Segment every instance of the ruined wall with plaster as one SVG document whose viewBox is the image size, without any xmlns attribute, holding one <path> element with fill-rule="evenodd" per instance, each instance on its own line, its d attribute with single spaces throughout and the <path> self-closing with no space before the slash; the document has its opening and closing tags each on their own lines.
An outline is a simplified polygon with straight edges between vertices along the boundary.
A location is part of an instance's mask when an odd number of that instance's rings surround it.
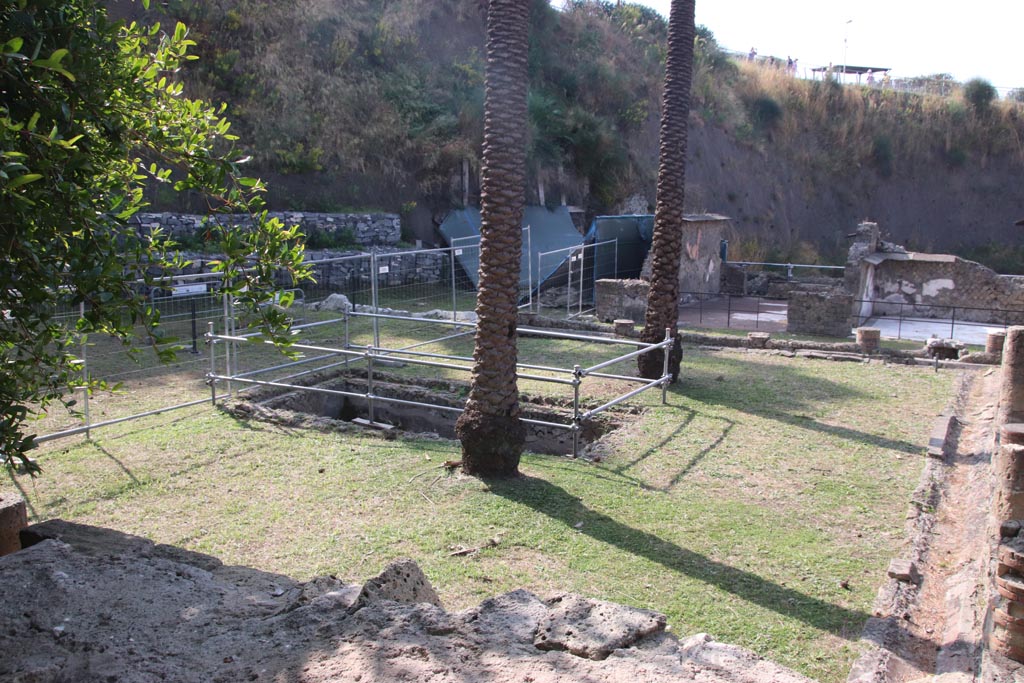
<svg viewBox="0 0 1024 683">
<path fill-rule="evenodd" d="M 729 221 L 723 217 L 714 215 L 703 216 L 687 215 L 684 219 L 684 233 L 679 272 L 680 303 L 685 303 L 700 298 L 695 294 L 716 293 L 721 292 L 721 281 L 723 266 L 721 256 L 721 243 Z M 641 278 L 649 282 L 651 270 L 651 253 L 648 254 L 641 272 Z"/>
<path fill-rule="evenodd" d="M 692 294 L 688 296 L 684 293 L 718 293 L 720 289 L 722 266 L 720 250 L 725 226 L 723 222 L 706 221 L 688 224 L 684 241 L 679 273 L 680 299 L 685 302 L 695 298 Z"/>
<path fill-rule="evenodd" d="M 977 263 L 960 259 L 947 262 L 886 260 L 875 267 L 869 297 L 875 300 L 873 308 L 875 315 L 913 315 L 922 317 L 947 318 L 955 315 L 956 319 L 1005 324 L 1024 324 L 1024 285 L 1019 278 L 998 275 L 993 271 Z"/>
</svg>

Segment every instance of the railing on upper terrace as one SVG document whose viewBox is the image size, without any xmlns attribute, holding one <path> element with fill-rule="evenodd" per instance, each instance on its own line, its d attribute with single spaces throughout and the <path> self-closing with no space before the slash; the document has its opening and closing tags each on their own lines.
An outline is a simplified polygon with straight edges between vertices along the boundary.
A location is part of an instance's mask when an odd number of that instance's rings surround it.
<svg viewBox="0 0 1024 683">
<path fill-rule="evenodd" d="M 787 279 L 790 280 L 794 279 L 794 269 L 825 271 L 822 274 L 831 277 L 841 277 L 845 267 L 839 266 L 812 264 L 761 262 L 739 261 L 727 261 L 728 265 L 738 266 L 743 268 L 752 267 L 764 267 L 785 269 Z"/>
</svg>

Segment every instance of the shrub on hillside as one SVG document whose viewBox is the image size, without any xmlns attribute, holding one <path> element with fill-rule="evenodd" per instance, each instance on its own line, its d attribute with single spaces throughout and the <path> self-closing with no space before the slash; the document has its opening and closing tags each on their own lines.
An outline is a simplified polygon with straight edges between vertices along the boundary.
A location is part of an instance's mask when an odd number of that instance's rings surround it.
<svg viewBox="0 0 1024 683">
<path fill-rule="evenodd" d="M 892 175 L 893 167 L 893 156 L 892 141 L 889 135 L 883 133 L 876 136 L 873 142 L 871 158 L 873 163 L 881 176 L 887 178 Z"/>
<path fill-rule="evenodd" d="M 756 126 L 763 130 L 771 130 L 776 126 L 783 116 L 783 110 L 780 104 L 776 100 L 769 96 L 762 96 L 756 98 L 750 103 L 749 108 L 751 119 Z"/>
<path fill-rule="evenodd" d="M 976 78 L 969 81 L 964 85 L 963 94 L 964 98 L 973 108 L 976 114 L 980 116 L 988 112 L 992 103 L 997 98 L 997 92 L 994 86 L 985 79 Z"/>
</svg>

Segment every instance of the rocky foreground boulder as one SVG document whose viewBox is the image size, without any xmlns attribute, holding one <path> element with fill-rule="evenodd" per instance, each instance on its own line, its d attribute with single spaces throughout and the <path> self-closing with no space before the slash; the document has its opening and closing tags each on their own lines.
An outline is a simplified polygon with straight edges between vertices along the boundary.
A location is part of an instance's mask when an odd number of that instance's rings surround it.
<svg viewBox="0 0 1024 683">
<path fill-rule="evenodd" d="M 326 576 L 302 584 L 281 575 L 224 565 L 216 558 L 109 530 L 55 520 L 30 527 L 22 535 L 24 549 L 0 559 L 4 598 L 0 605 L 0 680 L 19 682 L 115 681 L 122 683 L 161 681 L 205 682 L 268 681 L 295 683 L 336 681 L 503 682 L 608 681 L 693 681 L 703 683 L 810 683 L 808 679 L 742 649 L 718 643 L 703 633 L 681 640 L 665 631 L 665 615 L 568 594 L 544 600 L 524 590 L 513 591 L 461 612 L 447 613 L 426 578 L 412 560 L 398 560 L 360 587 Z"/>
</svg>

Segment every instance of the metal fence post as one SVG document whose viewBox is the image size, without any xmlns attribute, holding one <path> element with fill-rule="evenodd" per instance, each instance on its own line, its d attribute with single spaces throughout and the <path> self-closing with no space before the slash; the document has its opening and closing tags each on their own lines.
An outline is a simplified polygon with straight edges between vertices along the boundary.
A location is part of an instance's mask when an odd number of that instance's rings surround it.
<svg viewBox="0 0 1024 683">
<path fill-rule="evenodd" d="M 191 328 L 192 342 L 192 353 L 195 354 L 199 353 L 197 345 L 197 315 L 195 297 L 190 297 Z"/>
<path fill-rule="evenodd" d="M 225 335 L 230 335 L 228 304 L 228 294 L 223 292 L 222 296 L 223 318 L 222 330 Z M 225 374 L 230 377 L 230 345 L 224 344 L 225 370 Z M 231 394 L 231 384 L 229 379 L 226 381 L 227 395 Z"/>
<path fill-rule="evenodd" d="M 449 248 L 450 264 L 451 298 L 452 306 L 453 322 L 457 322 L 457 303 L 456 280 L 456 270 L 455 247 L 453 246 Z M 457 327 L 453 325 L 453 330 L 457 329 Z"/>
<path fill-rule="evenodd" d="M 528 279 L 528 305 L 527 310 L 531 311 L 533 310 L 532 305 L 533 299 L 532 295 L 533 287 L 532 251 L 532 228 L 527 225 L 527 257 Z"/>
<path fill-rule="evenodd" d="M 375 252 L 371 252 L 370 258 L 371 282 L 371 303 L 374 315 L 372 324 L 373 326 L 374 346 L 380 347 L 379 326 L 379 320 L 377 316 L 379 313 L 379 308 L 378 291 L 379 287 L 377 279 L 379 275 L 378 268 L 377 256 Z"/>
<path fill-rule="evenodd" d="M 901 336 L 903 317 L 904 307 L 904 303 L 900 302 L 899 314 L 898 321 L 898 329 L 897 338 L 899 341 L 902 337 Z"/>
<path fill-rule="evenodd" d="M 91 423 L 89 399 L 90 399 L 89 377 L 87 357 L 87 337 L 84 335 L 80 335 L 81 342 L 82 376 L 86 384 L 83 390 L 83 411 L 84 425 L 86 429 L 86 439 L 90 438 L 90 429 Z M 85 311 L 85 303 L 80 301 L 80 316 L 84 319 Z"/>
<path fill-rule="evenodd" d="M 371 424 L 375 422 L 375 410 L 373 394 L 374 390 L 374 368 L 373 359 L 375 349 L 368 349 L 366 353 L 367 365 L 367 401 L 368 417 Z"/>
<path fill-rule="evenodd" d="M 582 367 L 578 364 L 573 367 L 573 389 L 574 393 L 573 402 L 573 418 L 572 441 L 572 458 L 578 458 L 579 436 L 579 432 L 581 427 L 580 412 L 580 386 L 582 379 Z"/>
<path fill-rule="evenodd" d="M 955 336 L 956 312 L 956 307 L 953 305 L 951 313 L 951 326 L 950 337 L 952 340 Z"/>
<path fill-rule="evenodd" d="M 731 328 L 731 301 L 732 297 L 731 295 L 727 295 L 727 328 Z"/>
<path fill-rule="evenodd" d="M 573 269 L 573 264 L 572 251 L 569 252 L 569 257 L 567 273 L 566 311 L 566 316 L 567 318 L 571 317 L 571 292 Z"/>
<path fill-rule="evenodd" d="M 215 348 L 214 331 L 214 321 L 208 321 L 208 327 L 206 343 L 210 347 L 208 348 L 210 368 L 208 381 L 211 389 L 211 403 L 216 406 L 216 392 L 214 375 L 216 375 Z"/>
<path fill-rule="evenodd" d="M 583 295 L 586 257 L 585 254 L 586 247 L 582 246 L 580 249 L 580 267 L 578 301 L 578 308 L 576 314 L 578 316 L 582 315 L 583 301 Z"/>
<path fill-rule="evenodd" d="M 662 404 L 667 405 L 667 387 L 668 383 L 667 378 L 669 374 L 669 359 L 671 347 L 673 345 L 667 344 L 663 350 L 663 363 L 662 386 Z M 667 342 L 672 339 L 672 329 L 667 327 L 665 330 L 665 341 Z"/>
</svg>

